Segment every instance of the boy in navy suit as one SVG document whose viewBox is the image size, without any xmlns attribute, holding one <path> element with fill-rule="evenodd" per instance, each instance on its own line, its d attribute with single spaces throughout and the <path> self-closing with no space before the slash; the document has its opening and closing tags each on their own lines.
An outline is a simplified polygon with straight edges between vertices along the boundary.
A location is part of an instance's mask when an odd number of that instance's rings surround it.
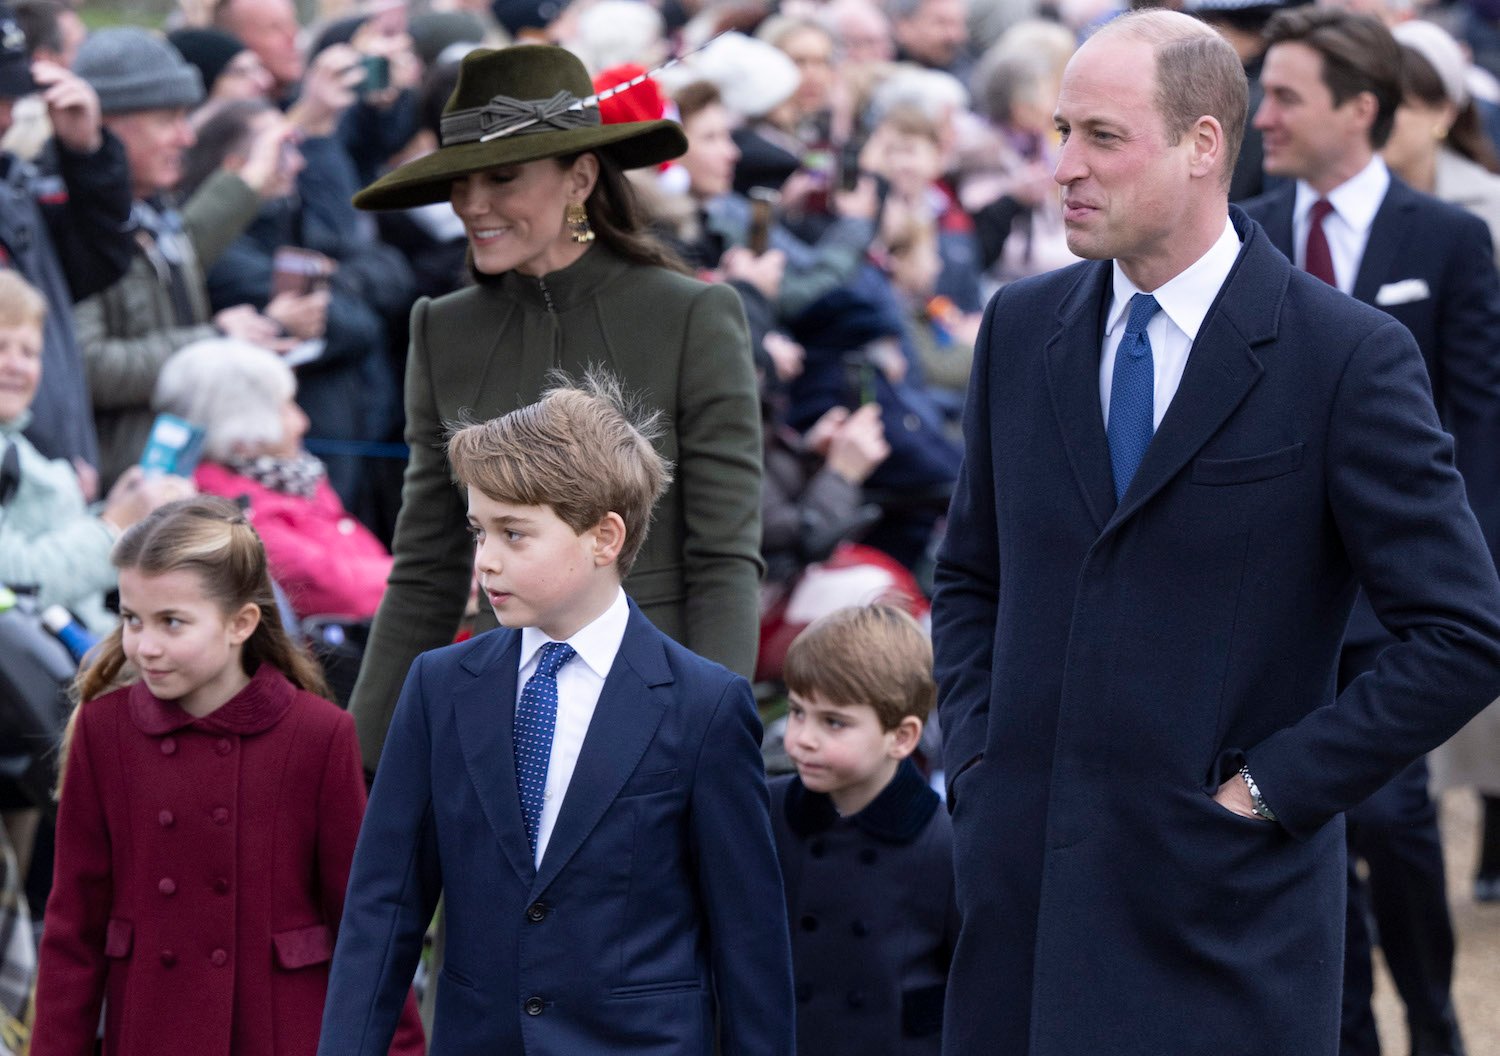
<svg viewBox="0 0 1500 1056">
<path fill-rule="evenodd" d="M 810 1056 L 937 1056 L 948 970 L 958 930 L 953 878 L 951 825 L 937 795 L 910 760 L 935 699 L 931 642 L 912 617 L 891 605 L 878 604 L 840 609 L 814 621 L 789 648 L 783 673 L 791 696 L 784 745 L 798 772 L 771 784 L 773 826 L 785 877 L 788 914 L 795 927 L 793 949 L 798 1005 L 798 1052 Z"/>
<path fill-rule="evenodd" d="M 454 434 L 447 450 L 456 478 L 467 489 L 480 586 L 502 627 L 470 641 L 423 654 L 409 673 L 391 727 L 356 853 L 331 979 L 319 1052 L 324 1056 L 385 1053 L 439 895 L 443 895 L 447 940 L 429 1052 L 436 1056 L 477 1053 L 577 1056 L 639 1052 L 662 1056 L 792 1054 L 794 1042 L 789 944 L 759 748 L 760 726 L 746 681 L 679 646 L 654 628 L 620 589 L 670 472 L 647 438 L 654 423 L 633 426 L 613 385 L 592 377 L 583 388 L 554 388 L 537 403 Z"/>
</svg>

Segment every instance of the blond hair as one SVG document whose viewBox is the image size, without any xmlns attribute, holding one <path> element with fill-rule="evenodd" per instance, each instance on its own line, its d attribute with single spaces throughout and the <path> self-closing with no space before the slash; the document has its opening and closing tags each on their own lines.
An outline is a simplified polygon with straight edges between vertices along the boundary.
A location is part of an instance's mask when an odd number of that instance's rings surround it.
<svg viewBox="0 0 1500 1056">
<path fill-rule="evenodd" d="M 885 731 L 895 729 L 906 716 L 925 720 L 935 702 L 936 690 L 932 672 L 933 656 L 930 639 L 908 613 L 888 603 L 846 607 L 817 619 L 801 632 L 788 648 L 782 676 L 790 691 L 804 697 L 815 695 L 833 704 L 871 706 Z"/>
<path fill-rule="evenodd" d="M 46 299 L 37 289 L 12 269 L 0 268 L 0 326 L 12 327 L 23 326 L 33 326 L 39 329 L 43 326 L 48 307 Z"/>
<path fill-rule="evenodd" d="M 590 370 L 581 383 L 573 384 L 560 374 L 538 401 L 490 421 L 459 428 L 448 440 L 448 458 L 457 482 L 499 502 L 548 507 L 578 535 L 597 525 L 610 511 L 619 515 L 625 526 L 625 538 L 616 563 L 622 578 L 629 571 L 645 539 L 654 506 L 671 480 L 671 466 L 651 444 L 660 434 L 660 412 L 644 416 L 628 402 L 618 382 L 602 370 Z"/>
</svg>

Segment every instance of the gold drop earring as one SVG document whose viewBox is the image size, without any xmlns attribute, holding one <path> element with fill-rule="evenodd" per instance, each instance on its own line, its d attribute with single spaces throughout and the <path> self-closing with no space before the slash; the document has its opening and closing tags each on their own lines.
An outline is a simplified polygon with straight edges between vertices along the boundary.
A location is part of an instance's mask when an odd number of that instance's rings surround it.
<svg viewBox="0 0 1500 1056">
<path fill-rule="evenodd" d="M 595 235 L 590 226 L 585 207 L 579 203 L 570 203 L 565 210 L 565 223 L 568 229 L 570 241 L 583 245 L 595 240 Z"/>
</svg>

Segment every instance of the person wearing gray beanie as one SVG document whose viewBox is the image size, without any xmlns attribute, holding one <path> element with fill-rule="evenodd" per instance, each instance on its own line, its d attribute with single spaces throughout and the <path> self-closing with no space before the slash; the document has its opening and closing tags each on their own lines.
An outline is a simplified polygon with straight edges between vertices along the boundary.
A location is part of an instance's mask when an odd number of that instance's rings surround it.
<svg viewBox="0 0 1500 1056">
<path fill-rule="evenodd" d="M 108 288 L 77 303 L 73 314 L 94 400 L 101 486 L 105 489 L 139 458 L 153 420 L 149 398 L 157 369 L 173 351 L 192 341 L 224 335 L 273 346 L 281 339 L 282 327 L 256 305 L 239 304 L 214 312 L 203 274 L 258 214 L 264 194 L 274 187 L 288 133 L 283 127 L 256 138 L 249 159 L 236 173 L 221 169 L 204 181 L 179 208 L 174 195 L 182 178 L 184 154 L 197 140 L 187 114 L 204 98 L 201 74 L 166 40 L 137 28 L 111 28 L 94 33 L 79 50 L 74 70 L 98 92 L 105 127 L 123 143 L 133 197 L 129 229 L 135 250 L 124 276 Z"/>
<path fill-rule="evenodd" d="M 163 39 L 147 31 L 131 27 L 118 27 L 100 30 L 90 35 L 79 49 L 73 70 L 93 86 L 98 95 L 103 114 L 110 115 L 149 110 L 190 109 L 202 101 L 204 94 L 202 77 L 197 68 L 187 63 L 176 49 Z"/>
</svg>

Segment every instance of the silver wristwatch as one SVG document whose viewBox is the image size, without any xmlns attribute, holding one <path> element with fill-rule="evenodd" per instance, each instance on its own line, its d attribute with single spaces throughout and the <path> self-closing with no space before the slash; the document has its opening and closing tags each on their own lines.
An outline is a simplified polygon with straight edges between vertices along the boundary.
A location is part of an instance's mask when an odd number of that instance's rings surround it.
<svg viewBox="0 0 1500 1056">
<path fill-rule="evenodd" d="M 1268 821 L 1277 821 L 1276 816 L 1273 810 L 1268 806 L 1247 766 L 1242 765 L 1238 772 L 1248 791 L 1252 801 L 1253 810 L 1258 817 Z"/>
</svg>

